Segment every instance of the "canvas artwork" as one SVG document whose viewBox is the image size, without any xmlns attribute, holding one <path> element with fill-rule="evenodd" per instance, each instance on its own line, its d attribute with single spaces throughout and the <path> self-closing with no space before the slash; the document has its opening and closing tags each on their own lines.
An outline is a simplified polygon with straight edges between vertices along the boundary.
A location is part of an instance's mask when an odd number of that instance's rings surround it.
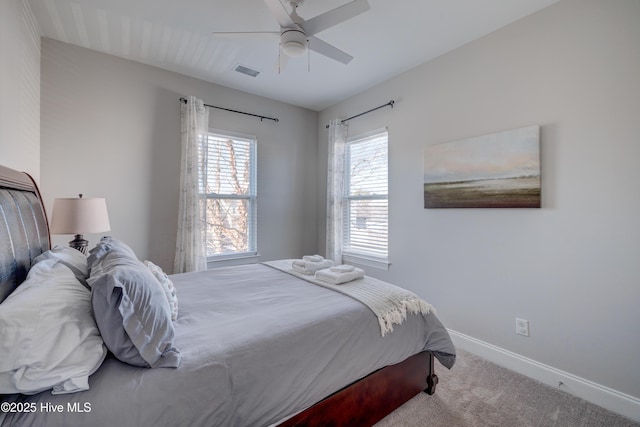
<svg viewBox="0 0 640 427">
<path fill-rule="evenodd" d="M 540 145 L 540 126 L 529 126 L 507 131 L 429 146 L 424 151 L 424 208 L 541 208 Z"/>
</svg>

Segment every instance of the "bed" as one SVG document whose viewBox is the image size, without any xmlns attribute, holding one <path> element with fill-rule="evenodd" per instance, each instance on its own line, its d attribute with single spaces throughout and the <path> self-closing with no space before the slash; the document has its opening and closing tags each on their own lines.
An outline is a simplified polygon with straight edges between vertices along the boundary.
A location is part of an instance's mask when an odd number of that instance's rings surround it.
<svg viewBox="0 0 640 427">
<path fill-rule="evenodd" d="M 88 383 L 75 392 L 66 387 L 34 393 L 15 393 L 1 395 L 0 426 L 114 426 L 281 426 L 372 425 L 421 391 L 433 394 L 438 380 L 434 370 L 434 359 L 449 368 L 455 363 L 455 350 L 445 329 L 432 310 L 424 314 L 410 314 L 383 336 L 380 322 L 367 304 L 325 286 L 318 286 L 278 268 L 279 264 L 254 264 L 168 276 L 179 299 L 178 316 L 172 323 L 171 345 L 164 347 L 164 363 L 152 368 L 123 363 L 110 352 L 83 353 L 78 349 L 69 356 L 98 360 L 96 367 L 88 372 Z M 50 259 L 52 251 L 45 212 L 38 188 L 28 175 L 0 166 L 0 320 L 16 304 L 19 285 L 37 287 L 32 278 L 36 269 L 59 268 L 59 262 Z M 13 350 L 0 342 L 0 370 L 4 361 L 14 357 Z M 4 343 L 17 334 L 9 320 L 1 332 Z M 85 341 L 100 339 L 96 334 L 84 334 Z M 92 292 L 75 289 L 84 299 Z M 56 325 L 51 325 L 53 335 L 60 333 Z M 106 343 L 107 331 L 100 329 Z M 94 304 L 92 314 L 100 315 Z M 0 388 L 4 384 L 0 371 Z"/>
</svg>

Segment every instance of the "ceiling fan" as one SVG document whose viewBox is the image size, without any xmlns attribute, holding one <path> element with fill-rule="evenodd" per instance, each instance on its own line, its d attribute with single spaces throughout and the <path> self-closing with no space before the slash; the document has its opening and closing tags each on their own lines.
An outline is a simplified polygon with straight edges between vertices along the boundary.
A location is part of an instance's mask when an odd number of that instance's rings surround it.
<svg viewBox="0 0 640 427">
<path fill-rule="evenodd" d="M 305 21 L 297 13 L 297 8 L 303 4 L 305 0 L 288 0 L 292 12 L 286 9 L 279 0 L 264 0 L 280 26 L 280 32 L 213 32 L 215 36 L 232 37 L 258 37 L 262 36 L 279 37 L 281 50 L 284 55 L 285 62 L 289 57 L 299 57 L 309 50 L 316 52 L 344 64 L 349 63 L 354 57 L 316 37 L 315 34 L 343 22 L 367 11 L 370 7 L 367 0 L 355 0 Z"/>
</svg>

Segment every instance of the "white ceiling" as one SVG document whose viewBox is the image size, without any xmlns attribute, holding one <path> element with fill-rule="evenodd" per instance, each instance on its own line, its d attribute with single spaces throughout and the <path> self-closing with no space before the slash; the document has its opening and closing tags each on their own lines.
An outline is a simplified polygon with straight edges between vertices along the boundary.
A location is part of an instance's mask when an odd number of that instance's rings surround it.
<svg viewBox="0 0 640 427">
<path fill-rule="evenodd" d="M 557 2 L 557 0 L 369 0 L 370 10 L 354 18 L 322 32 L 317 37 L 352 55 L 355 59 L 345 65 L 315 53 L 290 60 L 285 68 L 279 72 L 277 67 L 279 47 L 277 39 L 232 39 L 212 36 L 212 31 L 279 31 L 279 26 L 262 0 L 29 0 L 43 36 L 166 69 L 204 80 L 296 105 L 319 111 L 409 69 Z M 349 0 L 307 0 L 298 10 L 300 17 L 308 19 L 349 2 Z M 233 71 L 238 64 L 261 71 L 258 77 L 253 78 Z"/>
</svg>

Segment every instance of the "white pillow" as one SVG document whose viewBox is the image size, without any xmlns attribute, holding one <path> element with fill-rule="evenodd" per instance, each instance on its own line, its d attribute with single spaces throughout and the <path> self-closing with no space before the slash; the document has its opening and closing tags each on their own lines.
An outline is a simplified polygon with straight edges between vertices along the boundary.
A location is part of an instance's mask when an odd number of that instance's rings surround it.
<svg viewBox="0 0 640 427">
<path fill-rule="evenodd" d="M 34 263 L 37 263 L 43 260 L 50 259 L 57 260 L 71 269 L 80 281 L 86 281 L 89 275 L 89 271 L 87 258 L 84 254 L 77 250 L 68 246 L 55 245 L 52 249 L 41 254 L 35 258 Z"/>
<path fill-rule="evenodd" d="M 102 364 L 107 352 L 92 315 L 90 291 L 82 285 L 66 265 L 55 259 L 42 259 L 31 268 L 25 281 L 0 304 L 0 328 L 3 336 L 0 342 L 0 394 L 22 393 L 31 395 L 52 388 L 52 394 L 71 393 L 89 389 L 88 378 Z"/>
<path fill-rule="evenodd" d="M 152 261 L 145 260 L 144 264 L 151 272 L 160 284 L 167 297 L 170 306 L 171 312 L 171 318 L 174 322 L 177 318 L 178 312 L 178 300 L 175 288 L 172 281 L 168 277 L 166 273 L 162 269 L 162 268 L 156 265 Z"/>
</svg>

